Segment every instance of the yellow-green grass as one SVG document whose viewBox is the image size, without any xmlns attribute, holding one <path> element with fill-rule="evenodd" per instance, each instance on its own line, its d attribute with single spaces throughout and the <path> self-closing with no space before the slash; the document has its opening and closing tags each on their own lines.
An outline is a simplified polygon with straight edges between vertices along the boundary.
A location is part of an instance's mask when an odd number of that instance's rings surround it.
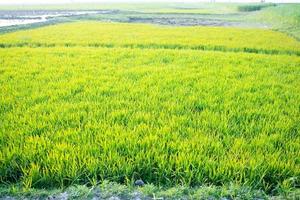
<svg viewBox="0 0 300 200">
<path fill-rule="evenodd" d="M 282 33 L 276 32 L 270 30 L 256 29 L 243 29 L 215 27 L 170 27 L 139 24 L 105 23 L 97 22 L 75 22 L 77 23 L 60 24 L 32 30 L 21 31 L 3 35 L 0 36 L 0 47 L 32 46 L 36 47 L 43 46 L 93 46 L 143 48 L 185 49 L 217 50 L 222 51 L 235 51 L 261 53 L 274 54 L 291 54 L 300 55 L 300 43 L 294 39 Z"/>
<path fill-rule="evenodd" d="M 94 183 L 101 180 L 110 180 L 122 183 L 141 178 L 146 182 L 161 185 L 175 185 L 182 184 L 190 186 L 209 184 L 219 185 L 232 183 L 263 189 L 268 192 L 277 188 L 292 188 L 299 184 L 300 130 L 300 56 L 239 53 L 211 52 L 188 50 L 72 47 L 34 48 L 23 47 L 19 48 L 0 49 L 0 183 L 21 182 L 24 187 L 55 187 L 78 183 Z M 29 31 L 33 40 L 42 41 L 45 34 L 49 36 L 47 41 L 57 43 L 69 38 L 72 42 L 81 43 L 92 40 L 96 33 L 91 30 L 90 37 L 82 37 L 87 33 L 86 27 L 75 33 L 75 29 L 68 34 L 54 31 L 72 24 Z M 119 25 L 119 33 L 110 33 L 123 35 L 126 42 L 124 25 Z M 2 36 L 8 38 L 25 32 Z M 94 41 L 102 40 L 99 35 Z M 106 25 L 113 28 L 118 25 Z M 150 27 L 141 25 L 141 29 Z"/>
<path fill-rule="evenodd" d="M 141 177 L 146 182 L 162 185 L 173 185 L 184 184 L 190 186 L 209 184 L 218 185 L 232 183 L 259 188 L 269 192 L 274 189 L 283 188 L 292 188 L 299 183 L 300 131 L 300 69 L 299 42 L 281 33 L 266 30 L 248 29 L 193 27 L 167 27 L 136 24 L 103 23 L 95 22 L 77 22 L 0 35 L 0 130 L 0 183 L 21 182 L 24 187 L 40 187 L 63 186 L 76 183 L 94 183 L 99 180 L 109 180 L 124 183 Z M 194 50 L 215 50 L 215 52 Z M 232 53 L 225 51 L 237 51 Z"/>
</svg>

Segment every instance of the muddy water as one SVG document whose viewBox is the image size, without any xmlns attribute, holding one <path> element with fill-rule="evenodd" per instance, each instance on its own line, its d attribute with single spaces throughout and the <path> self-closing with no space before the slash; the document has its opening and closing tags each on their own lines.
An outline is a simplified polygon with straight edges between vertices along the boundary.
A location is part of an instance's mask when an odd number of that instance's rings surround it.
<svg viewBox="0 0 300 200">
<path fill-rule="evenodd" d="M 86 15 L 102 13 L 106 12 L 104 11 L 0 11 L 0 27 L 14 26 L 19 25 L 30 24 L 49 21 L 50 20 L 59 17 L 64 17 L 75 16 Z"/>
<path fill-rule="evenodd" d="M 42 19 L 0 19 L 0 27 L 12 26 L 16 25 L 20 25 L 29 24 L 41 22 L 48 21 L 44 18 L 40 18 Z"/>
</svg>

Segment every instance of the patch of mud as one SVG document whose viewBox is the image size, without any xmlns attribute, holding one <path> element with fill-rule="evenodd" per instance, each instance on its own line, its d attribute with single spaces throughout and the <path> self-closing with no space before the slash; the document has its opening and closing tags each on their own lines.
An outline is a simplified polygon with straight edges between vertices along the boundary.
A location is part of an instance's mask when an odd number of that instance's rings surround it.
<svg viewBox="0 0 300 200">
<path fill-rule="evenodd" d="M 48 200 L 68 200 L 69 198 L 69 194 L 66 192 L 62 193 L 61 193 L 57 195 L 53 195 L 46 198 Z"/>
<path fill-rule="evenodd" d="M 21 27 L 29 27 L 33 24 L 38 25 L 45 25 L 58 22 L 59 21 L 66 21 L 74 19 L 81 20 L 95 20 L 107 22 L 137 23 L 143 23 L 163 25 L 174 26 L 209 26 L 232 27 L 241 27 L 264 28 L 269 28 L 269 26 L 265 24 L 250 22 L 243 19 L 244 15 L 238 14 L 175 14 L 169 13 L 165 14 L 159 13 L 142 13 L 130 11 L 110 10 L 60 10 L 20 10 L 18 11 L 0 11 L 0 31 L 4 29 L 4 32 L 13 31 Z"/>
<path fill-rule="evenodd" d="M 257 25 L 253 25 L 245 22 L 237 21 L 229 21 L 220 19 L 210 18 L 181 18 L 163 17 L 153 18 L 133 17 L 129 17 L 128 22 L 133 23 L 149 23 L 162 25 L 181 26 L 213 26 L 234 27 L 249 27 L 253 26 L 257 27 Z"/>
</svg>

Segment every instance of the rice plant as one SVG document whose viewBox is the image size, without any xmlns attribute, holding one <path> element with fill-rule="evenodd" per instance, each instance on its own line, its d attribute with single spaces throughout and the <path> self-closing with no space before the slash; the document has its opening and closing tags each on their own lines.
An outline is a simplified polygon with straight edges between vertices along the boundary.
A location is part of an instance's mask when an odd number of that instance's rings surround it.
<svg viewBox="0 0 300 200">
<path fill-rule="evenodd" d="M 231 183 L 257 188 L 270 192 L 282 187 L 293 188 L 299 185 L 300 131 L 300 57 L 294 54 L 274 54 L 216 51 L 206 51 L 189 48 L 142 48 L 136 45 L 186 45 L 190 47 L 194 45 L 223 45 L 227 47 L 242 48 L 247 47 L 257 49 L 299 51 L 299 42 L 283 34 L 259 29 L 260 37 L 254 37 L 254 31 L 246 29 L 196 28 L 176 28 L 141 25 L 107 24 L 90 22 L 60 25 L 2 35 L 0 39 L 2 44 L 17 44 L 26 41 L 28 45 L 17 47 L 12 46 L 0 49 L 0 183 L 21 183 L 26 188 L 38 188 L 63 187 L 74 184 L 94 184 L 99 181 L 106 180 L 129 184 L 132 180 L 141 179 L 148 183 L 164 186 L 184 185 L 189 186 L 200 186 L 204 184 L 222 185 Z M 108 48 L 103 46 L 88 46 L 95 43 L 113 45 Z M 37 42 L 54 46 L 29 46 Z M 206 37 L 202 31 L 212 31 Z M 60 45 L 65 43 L 76 44 L 73 46 Z M 169 38 L 172 32 L 174 38 Z M 130 48 L 123 46 L 131 44 Z"/>
</svg>

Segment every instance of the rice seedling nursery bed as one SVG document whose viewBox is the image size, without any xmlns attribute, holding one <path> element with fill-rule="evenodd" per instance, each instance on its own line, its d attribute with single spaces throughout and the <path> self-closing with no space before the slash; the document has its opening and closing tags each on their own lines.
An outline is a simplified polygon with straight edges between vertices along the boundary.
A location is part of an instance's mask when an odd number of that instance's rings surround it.
<svg viewBox="0 0 300 200">
<path fill-rule="evenodd" d="M 217 186 L 232 184 L 259 189 L 269 194 L 293 190 L 299 186 L 300 131 L 300 43 L 284 34 L 268 30 L 256 29 L 201 27 L 166 27 L 151 25 L 89 22 L 63 24 L 0 35 L 0 183 L 5 184 L 21 184 L 23 188 L 57 188 L 77 184 L 93 184 L 106 180 L 129 185 L 138 178 L 149 184 L 167 187 L 182 185 L 196 187 L 206 184 Z"/>
</svg>

